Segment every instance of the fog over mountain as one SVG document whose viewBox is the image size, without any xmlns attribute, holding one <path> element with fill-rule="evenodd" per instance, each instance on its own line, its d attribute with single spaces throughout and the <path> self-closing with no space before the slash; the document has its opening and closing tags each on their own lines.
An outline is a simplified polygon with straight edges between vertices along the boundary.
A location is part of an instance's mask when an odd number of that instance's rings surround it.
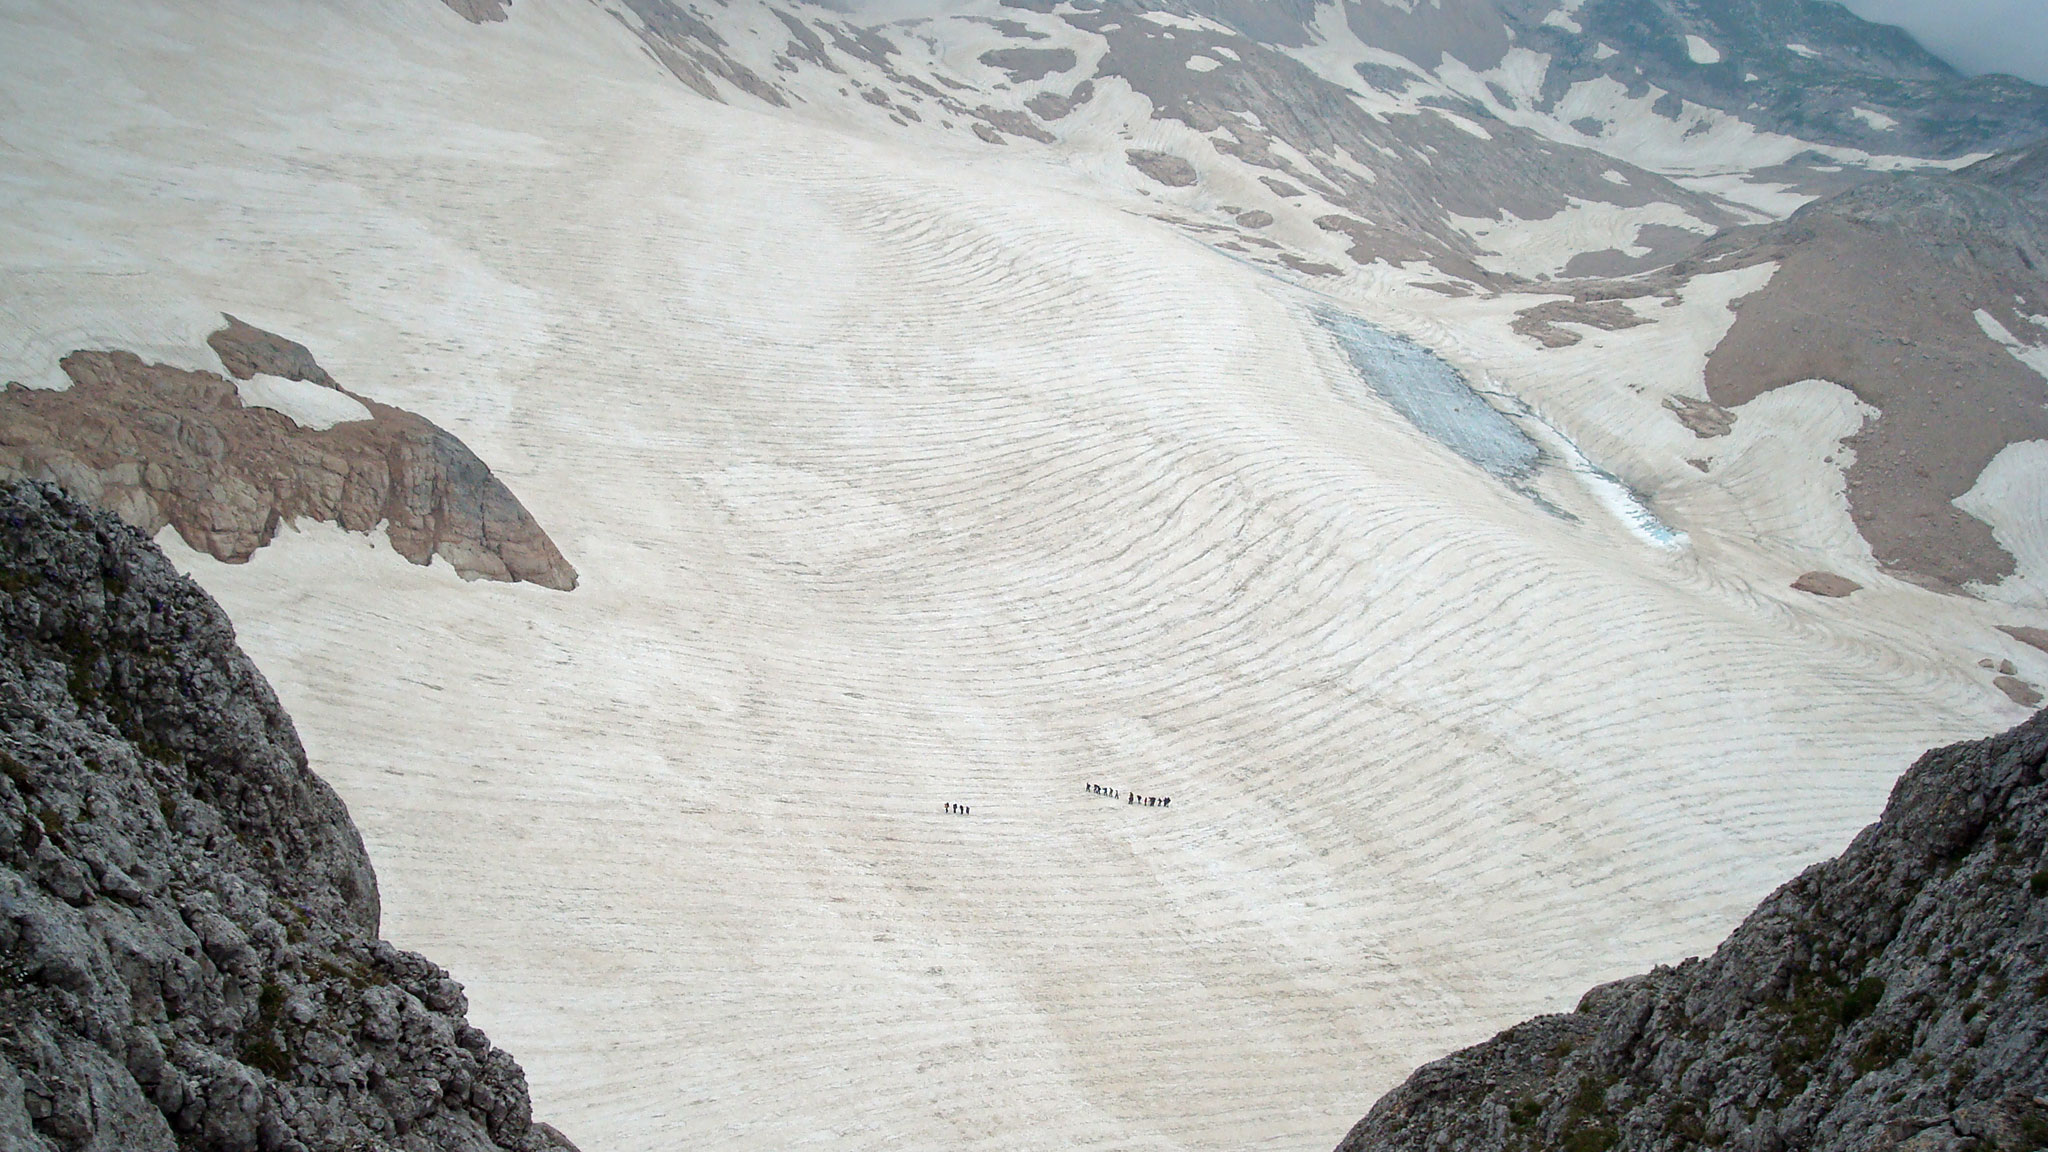
<svg viewBox="0 0 2048 1152">
<path fill-rule="evenodd" d="M 80 1152 L 137 1132 L 180 1149 L 582 1148 L 1311 1149 L 1385 1147 L 1794 1148 L 1825 1127 L 1870 1148 L 2021 1149 L 2048 1128 L 2039 725 L 2048 645 L 2048 87 L 1972 69 L 1827 0 L 394 0 L 0 0 L 0 481 L 10 482 L 8 601 L 32 706 L 0 702 L 0 1144 Z M 356 880 L 299 896 L 294 837 L 318 834 Z M 319 803 L 273 812 L 280 780 Z M 209 720 L 258 716 L 261 741 Z"/>
<path fill-rule="evenodd" d="M 1975 74 L 2003 72 L 2038 83 L 2048 83 L 2048 7 L 2030 0 L 1844 0 L 1847 7 L 1866 19 L 1901 26 L 1931 50 L 1964 71 Z"/>
</svg>

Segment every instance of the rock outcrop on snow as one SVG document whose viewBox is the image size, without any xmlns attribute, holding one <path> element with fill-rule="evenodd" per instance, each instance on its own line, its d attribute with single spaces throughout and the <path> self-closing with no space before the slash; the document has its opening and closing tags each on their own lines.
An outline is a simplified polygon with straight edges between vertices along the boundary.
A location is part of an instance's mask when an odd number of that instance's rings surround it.
<svg viewBox="0 0 2048 1152">
<path fill-rule="evenodd" d="M 1339 1152 L 1391 1152 L 1402 1149 L 1675 1149 L 1714 1145 L 1742 1149 L 2022 1151 L 2048 1145 L 2048 844 L 2048 712 L 2002 735 L 1928 752 L 1899 780 L 1879 822 L 1865 829 L 1840 857 L 1812 868 L 1770 896 L 1713 955 L 1592 989 L 1574 1013 L 1537 1018 L 1421 1069 L 1378 1103 L 1341 1143 Z"/>
<path fill-rule="evenodd" d="M 130 527 L 38 483 L 16 482 L 0 489 L 0 847 L 0 1146 L 25 1152 L 306 1152 L 317 1149 L 569 1151 L 568 1141 L 531 1119 L 524 1075 L 516 1062 L 466 1022 L 463 988 L 432 962 L 379 940 L 376 878 L 341 800 L 309 767 L 292 725 L 214 602 Z"/>
<path fill-rule="evenodd" d="M 114 511 L 149 535 L 173 525 L 188 544 L 227 562 L 242 562 L 273 539 L 281 523 L 305 516 L 365 533 L 384 523 L 393 548 L 417 565 L 440 556 L 465 577 L 530 582 L 558 590 L 574 589 L 578 576 L 519 500 L 464 443 L 423 417 L 345 391 L 331 379 L 303 345 L 230 318 L 207 341 L 235 379 L 145 361 L 125 351 L 74 351 L 61 365 L 73 386 L 60 392 L 11 387 L 0 393 L 0 477 L 49 480 Z M 260 407 L 236 382 L 265 378 L 310 386 Z"/>
</svg>

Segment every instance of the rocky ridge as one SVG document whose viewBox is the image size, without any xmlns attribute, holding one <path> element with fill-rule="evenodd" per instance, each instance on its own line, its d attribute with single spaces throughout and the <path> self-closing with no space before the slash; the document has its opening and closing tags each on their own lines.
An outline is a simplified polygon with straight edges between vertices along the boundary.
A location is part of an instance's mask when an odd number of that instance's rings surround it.
<svg viewBox="0 0 2048 1152">
<path fill-rule="evenodd" d="M 2048 785 L 2048 712 L 2002 735 L 1928 752 L 1898 781 L 1880 820 L 1862 832 L 1840 857 L 1809 869 L 1765 900 L 1713 955 L 1592 989 L 1573 1013 L 1531 1020 L 1423 1068 L 1378 1102 L 1339 1145 L 1340 1152 L 1440 1149 L 1675 1150 L 1689 1148 L 2022 1152 L 2048 1145 Z"/>
<path fill-rule="evenodd" d="M 0 477 L 48 480 L 114 511 L 149 535 L 173 525 L 188 544 L 226 562 L 243 562 L 273 539 L 281 524 L 301 517 L 336 523 L 349 531 L 368 532 L 383 524 L 394 549 L 417 565 L 439 556 L 466 578 L 529 582 L 557 590 L 574 589 L 578 575 L 520 501 L 462 441 L 421 416 L 345 391 L 321 368 L 305 346 L 230 317 L 207 341 L 234 378 L 154 364 L 125 351 L 75 351 L 60 363 L 73 386 L 57 392 L 10 386 L 0 394 Z M 345 419 L 304 422 L 286 411 L 249 403 L 236 383 L 263 377 L 309 384 L 312 406 L 341 404 Z"/>
<path fill-rule="evenodd" d="M 466 1022 L 463 989 L 434 963 L 379 940 L 376 878 L 341 800 L 310 769 L 292 726 L 218 607 L 132 528 L 45 485 L 15 481 L 0 490 L 0 844 L 0 1146 L 25 1152 L 305 1152 L 373 1149 L 574 1152 L 549 1126 L 532 1123 L 524 1076 L 516 1062 Z"/>
</svg>

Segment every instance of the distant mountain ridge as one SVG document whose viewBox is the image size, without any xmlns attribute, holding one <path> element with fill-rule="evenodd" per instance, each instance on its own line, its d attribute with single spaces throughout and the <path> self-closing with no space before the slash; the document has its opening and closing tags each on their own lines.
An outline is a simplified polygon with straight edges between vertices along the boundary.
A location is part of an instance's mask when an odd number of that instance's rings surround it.
<svg viewBox="0 0 2048 1152">
<path fill-rule="evenodd" d="M 1129 136 L 1172 122 L 1170 156 L 1190 177 L 1139 185 L 1206 239 L 1291 275 L 1338 271 L 1346 264 L 1428 262 L 1458 278 L 1493 288 L 1555 277 L 1619 275 L 1671 262 L 1725 227 L 1782 214 L 1787 197 L 1810 199 L 1901 163 L 1948 163 L 2034 142 L 2048 133 L 2048 90 L 2007 77 L 1965 78 L 1897 29 L 1864 21 L 1832 2 L 1690 4 L 1681 0 L 1481 0 L 1451 5 L 1374 0 L 1003 0 L 985 3 L 834 6 L 754 0 L 701 8 L 663 0 L 612 0 L 610 11 L 639 38 L 647 57 L 707 99 L 749 101 L 897 133 L 939 133 L 983 144 L 1096 148 L 1107 123 Z M 1543 260 L 1502 253 L 1532 222 L 1585 219 L 1617 239 Z M 466 1 L 455 6 L 476 21 L 500 17 Z M 1145 107 L 1119 103 L 1124 88 Z"/>
</svg>

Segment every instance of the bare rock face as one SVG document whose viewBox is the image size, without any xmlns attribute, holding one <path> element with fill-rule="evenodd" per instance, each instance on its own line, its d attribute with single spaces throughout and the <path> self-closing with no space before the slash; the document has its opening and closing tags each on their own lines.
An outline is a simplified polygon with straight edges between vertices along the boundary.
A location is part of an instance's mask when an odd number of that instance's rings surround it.
<svg viewBox="0 0 2048 1152">
<path fill-rule="evenodd" d="M 1608 331 L 1622 330 L 1647 323 L 1626 305 L 1617 300 L 1576 301 L 1550 301 L 1519 311 L 1512 326 L 1515 332 L 1536 339 L 1547 348 L 1574 346 L 1582 341 L 1581 334 L 1556 326 L 1563 323 L 1579 324 Z"/>
<path fill-rule="evenodd" d="M 1153 180 L 1170 187 L 1185 187 L 1194 185 L 1198 180 L 1198 174 L 1192 164 L 1183 158 L 1167 153 L 1149 150 L 1135 149 L 1126 151 L 1128 162 Z"/>
<path fill-rule="evenodd" d="M 1026 47 L 1019 47 L 986 51 L 978 58 L 980 63 L 1007 72 L 1013 83 L 1027 83 L 1039 80 L 1051 74 L 1069 71 L 1077 66 L 1077 57 L 1071 49 L 1053 49 Z"/>
<path fill-rule="evenodd" d="M 376 878 L 341 800 L 310 770 L 292 725 L 216 605 L 133 529 L 44 485 L 17 481 L 0 490 L 0 800 L 0 1147 L 21 1152 L 322 1152 L 354 1149 L 573 1152 L 553 1129 L 532 1122 L 523 1072 L 466 1021 L 463 989 L 434 963 L 379 940 Z"/>
<path fill-rule="evenodd" d="M 1925 156 L 1952 156 L 2014 147 L 2039 139 L 2048 127 L 2048 91 L 2007 76 L 1963 77 L 1896 27 L 1864 21 L 1839 4 L 1818 0 L 1616 0 L 1587 6 L 1565 25 L 1546 18 L 1555 7 L 1544 0 L 1488 0 L 1514 30 L 1517 44 L 1551 59 L 1541 98 L 1545 106 L 1562 98 L 1572 84 L 1603 77 L 1625 85 L 1653 85 L 1669 94 L 1672 105 L 1684 102 L 1720 109 L 1757 127 L 1813 141 Z M 1482 55 L 1475 46 L 1458 53 L 1471 66 L 1506 51 L 1503 43 Z M 1696 36 L 1713 50 L 1706 60 L 1687 52 L 1687 36 Z M 1876 122 L 1858 109 L 1887 114 Z"/>
<path fill-rule="evenodd" d="M 2028 645 L 2048 652 L 2048 629 L 2025 626 L 2001 626 L 2000 630 Z"/>
<path fill-rule="evenodd" d="M 304 345 L 251 326 L 231 315 L 224 315 L 227 326 L 211 334 L 206 341 L 234 378 L 248 380 L 259 374 L 316 383 L 332 388 L 340 388 L 318 364 Z"/>
<path fill-rule="evenodd" d="M 1664 404 L 1695 437 L 1703 439 L 1725 436 L 1732 430 L 1736 417 L 1734 413 L 1720 405 L 1693 397 L 1677 395 L 1666 398 Z"/>
<path fill-rule="evenodd" d="M 2000 736 L 1926 753 L 1897 783 L 1880 821 L 1864 830 L 1840 857 L 1809 869 L 1768 898 L 1714 954 L 1591 990 L 1572 1014 L 1537 1018 L 1424 1068 L 1379 1101 L 1341 1143 L 1339 1151 L 1565 1149 L 1677 1150 L 1704 1147 L 1841 1152 L 1898 1148 L 2012 1152 L 2048 1146 L 2048 877 L 2041 858 L 2048 849 L 2048 712 Z"/>
<path fill-rule="evenodd" d="M 1862 588 L 1859 583 L 1834 573 L 1816 570 L 1805 573 L 1791 584 L 1793 589 L 1828 598 L 1845 598 Z"/>
<path fill-rule="evenodd" d="M 509 18 L 505 8 L 511 0 L 444 0 L 448 7 L 473 24 L 480 24 L 488 22 L 503 22 Z"/>
<path fill-rule="evenodd" d="M 518 500 L 460 440 L 417 415 L 348 393 L 336 386 L 303 346 L 230 319 L 209 341 L 236 377 L 271 376 L 319 385 L 353 401 L 371 417 L 309 428 L 280 411 L 244 405 L 235 384 L 218 375 L 146 363 L 128 352 L 76 351 L 61 362 L 74 387 L 60 392 L 9 387 L 0 397 L 0 478 L 27 477 L 57 482 L 152 534 L 171 524 L 190 545 L 227 562 L 243 562 L 272 539 L 283 521 L 306 516 L 364 533 L 384 522 L 394 549 L 422 566 L 438 554 L 465 577 L 529 582 L 564 591 L 576 586 L 576 573 Z"/>
</svg>

